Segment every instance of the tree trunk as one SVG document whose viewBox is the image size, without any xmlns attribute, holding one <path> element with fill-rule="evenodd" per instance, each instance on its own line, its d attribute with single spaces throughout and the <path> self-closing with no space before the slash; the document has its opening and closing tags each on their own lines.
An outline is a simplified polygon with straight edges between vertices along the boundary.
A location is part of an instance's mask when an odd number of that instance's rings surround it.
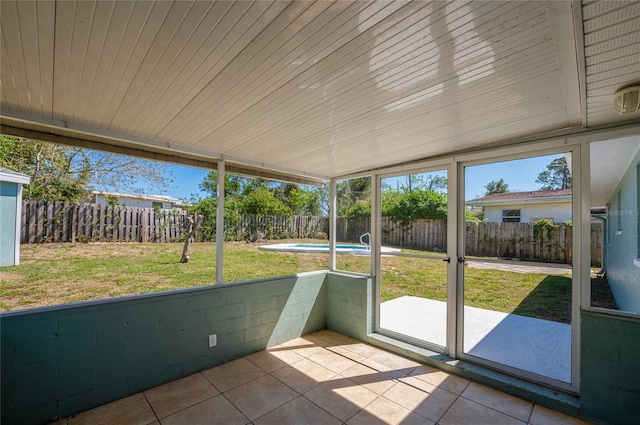
<svg viewBox="0 0 640 425">
<path fill-rule="evenodd" d="M 183 263 L 189 263 L 189 248 L 191 240 L 196 234 L 197 228 L 202 220 L 203 216 L 198 216 L 196 212 L 192 215 L 187 216 L 187 225 L 186 223 L 187 234 L 183 248 L 182 256 L 180 262 Z"/>
</svg>

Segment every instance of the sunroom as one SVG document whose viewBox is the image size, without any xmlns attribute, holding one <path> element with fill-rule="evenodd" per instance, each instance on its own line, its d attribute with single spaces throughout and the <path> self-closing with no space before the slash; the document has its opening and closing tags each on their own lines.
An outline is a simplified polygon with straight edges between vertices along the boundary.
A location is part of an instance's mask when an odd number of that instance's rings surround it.
<svg viewBox="0 0 640 425">
<path fill-rule="evenodd" d="M 312 341 L 348 359 L 358 354 L 343 347 L 363 343 L 401 355 L 407 362 L 415 362 L 589 421 L 616 424 L 639 423 L 640 270 L 640 3 L 633 1 L 583 1 L 257 2 L 207 1 L 2 1 L 1 134 L 119 153 L 237 174 L 309 185 L 331 184 L 329 259 L 325 270 L 256 281 L 224 282 L 223 236 L 217 237 L 216 284 L 199 288 L 1 313 L 2 424 L 46 424 L 272 348 Z M 466 188 L 478 173 L 498 173 L 497 164 L 510 164 L 514 174 L 530 159 L 566 157 L 572 179 L 572 232 L 568 283 L 571 305 L 567 323 L 541 323 L 477 310 L 465 303 L 473 287 L 471 262 L 484 268 L 496 263 L 474 255 L 465 218 Z M 402 296 L 393 304 L 383 298 L 383 191 L 390 180 L 418 174 L 446 177 L 446 228 L 436 250 L 409 256 L 441 270 L 441 300 Z M 369 226 L 370 266 L 366 274 L 342 270 L 336 251 L 336 186 L 339 181 L 362 177 L 370 179 L 372 196 Z M 619 309 L 615 310 L 591 306 L 591 221 L 603 223 L 602 266 Z M 413 410 L 424 422 L 451 423 L 446 414 L 429 418 Z M 223 227 L 224 197 L 218 197 L 218 229 Z M 352 416 L 332 417 L 340 424 L 356 418 Z M 224 193 L 224 179 L 218 178 L 218 193 Z M 536 423 L 530 417 L 513 420 Z"/>
</svg>

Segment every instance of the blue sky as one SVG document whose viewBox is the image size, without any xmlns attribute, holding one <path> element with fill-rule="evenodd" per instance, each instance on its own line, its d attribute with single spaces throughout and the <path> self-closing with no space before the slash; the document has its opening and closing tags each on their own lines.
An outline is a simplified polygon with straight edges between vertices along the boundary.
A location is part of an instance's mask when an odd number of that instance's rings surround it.
<svg viewBox="0 0 640 425">
<path fill-rule="evenodd" d="M 207 194 L 200 191 L 199 184 L 203 181 L 204 177 L 208 174 L 209 170 L 176 165 L 169 165 L 167 169 L 172 171 L 174 179 L 170 189 L 164 194 L 170 196 L 188 201 L 194 196 L 197 198 L 203 198 L 207 196 Z"/>
<path fill-rule="evenodd" d="M 535 182 L 539 173 L 543 171 L 550 162 L 561 155 L 550 155 L 469 167 L 466 170 L 466 178 L 465 199 L 469 200 L 483 195 L 485 191 L 484 186 L 491 181 L 503 178 L 511 191 L 528 191 L 540 189 L 540 184 Z M 170 164 L 166 169 L 172 172 L 174 181 L 163 195 L 167 195 L 177 198 L 189 200 L 193 197 L 206 197 L 205 193 L 201 192 L 198 186 L 209 171 L 207 170 Z"/>
<path fill-rule="evenodd" d="M 536 157 L 467 167 L 465 170 L 465 201 L 483 196 L 486 190 L 485 186 L 492 181 L 497 181 L 502 178 L 508 185 L 509 190 L 513 192 L 530 191 L 540 190 L 541 185 L 535 182 L 539 175 L 553 159 L 563 156 L 564 155 L 549 155 Z M 403 183 L 405 182 L 405 177 L 387 179 L 386 183 L 395 185 L 398 180 Z M 430 177 L 435 175 L 446 176 L 444 172 L 423 173 L 421 176 Z"/>
</svg>

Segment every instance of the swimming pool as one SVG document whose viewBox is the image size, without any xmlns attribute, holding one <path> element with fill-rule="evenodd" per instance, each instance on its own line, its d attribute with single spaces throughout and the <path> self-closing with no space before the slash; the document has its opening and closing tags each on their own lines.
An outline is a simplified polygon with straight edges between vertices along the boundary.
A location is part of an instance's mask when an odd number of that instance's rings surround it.
<svg viewBox="0 0 640 425">
<path fill-rule="evenodd" d="M 260 249 L 271 251 L 286 252 L 315 253 L 329 253 L 329 244 L 292 243 L 283 243 L 281 244 L 260 245 Z M 336 253 L 342 254 L 363 255 L 370 255 L 370 249 L 367 245 L 351 244 L 338 244 L 336 247 Z M 396 253 L 400 252 L 400 249 L 385 247 L 381 247 L 382 254 Z"/>
</svg>

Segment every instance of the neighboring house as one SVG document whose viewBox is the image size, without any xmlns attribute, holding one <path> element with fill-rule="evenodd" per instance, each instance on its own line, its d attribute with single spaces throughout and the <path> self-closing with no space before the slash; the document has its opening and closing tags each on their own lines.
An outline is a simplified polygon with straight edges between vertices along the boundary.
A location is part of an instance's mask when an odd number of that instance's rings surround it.
<svg viewBox="0 0 640 425">
<path fill-rule="evenodd" d="M 180 208 L 184 206 L 184 202 L 179 199 L 167 196 L 157 195 L 147 195 L 127 194 L 114 192 L 96 191 L 91 192 L 91 201 L 101 205 L 107 205 L 107 198 L 117 198 L 120 205 L 125 206 L 144 208 L 156 208 L 165 209 Z"/>
<path fill-rule="evenodd" d="M 483 208 L 485 218 L 490 222 L 513 222 L 532 223 L 542 219 L 548 219 L 555 223 L 561 223 L 572 219 L 572 189 L 563 189 L 559 190 L 518 192 L 501 193 L 486 196 L 467 201 L 466 205 L 475 208 Z"/>
<path fill-rule="evenodd" d="M 0 167 L 0 267 L 18 265 L 20 261 L 20 233 L 21 217 L 22 195 L 22 184 L 30 184 L 30 177 L 24 174 Z"/>
</svg>

